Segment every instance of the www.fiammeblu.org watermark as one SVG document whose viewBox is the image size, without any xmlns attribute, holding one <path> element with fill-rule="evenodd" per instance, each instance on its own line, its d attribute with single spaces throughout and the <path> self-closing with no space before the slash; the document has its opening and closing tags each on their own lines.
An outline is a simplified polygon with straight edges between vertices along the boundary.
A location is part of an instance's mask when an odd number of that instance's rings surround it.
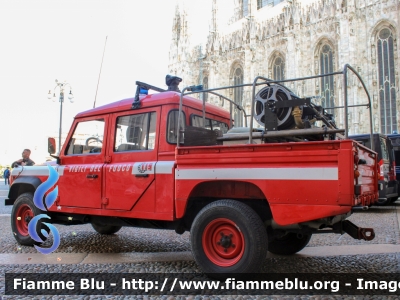
<svg viewBox="0 0 400 300">
<path fill-rule="evenodd" d="M 128 273 L 124 274 L 110 273 L 101 274 L 85 273 L 48 273 L 44 274 L 32 273 L 6 273 L 6 295 L 114 295 L 118 294 L 131 295 L 232 295 L 400 295 L 400 274 L 368 274 L 354 273 L 348 274 L 334 273 L 326 274 L 316 273 L 286 274 L 281 273 L 257 274 L 218 274 L 219 278 L 226 277 L 220 280 L 214 280 L 209 277 L 217 274 L 175 273 L 140 273 L 134 274 Z"/>
</svg>

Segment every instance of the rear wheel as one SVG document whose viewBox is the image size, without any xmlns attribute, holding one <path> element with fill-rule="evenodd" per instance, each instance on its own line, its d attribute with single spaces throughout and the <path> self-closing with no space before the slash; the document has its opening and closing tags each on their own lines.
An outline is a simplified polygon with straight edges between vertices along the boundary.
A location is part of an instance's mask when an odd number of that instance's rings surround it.
<svg viewBox="0 0 400 300">
<path fill-rule="evenodd" d="M 38 243 L 30 237 L 28 230 L 28 225 L 32 218 L 42 213 L 33 203 L 33 195 L 30 193 L 24 193 L 19 196 L 16 200 L 13 206 L 11 216 L 11 225 L 14 236 L 18 243 L 22 245 L 31 246 Z M 39 236 L 43 241 L 47 239 L 41 232 L 41 230 L 37 230 Z M 36 226 L 40 226 L 47 231 L 49 231 L 47 227 L 43 227 L 42 223 L 39 221 Z"/>
<path fill-rule="evenodd" d="M 191 232 L 191 244 L 194 257 L 199 266 L 207 273 L 249 273 L 256 272 L 261 266 L 266 257 L 267 249 L 267 235 L 265 227 L 257 213 L 247 205 L 234 200 L 220 200 L 211 203 L 204 207 L 197 215 L 192 225 Z"/>
<path fill-rule="evenodd" d="M 312 234 L 307 235 L 303 234 L 292 233 L 288 233 L 283 236 L 275 239 L 269 242 L 268 251 L 275 254 L 290 255 L 298 252 L 304 248 L 309 242 L 311 238 Z"/>
<path fill-rule="evenodd" d="M 119 231 L 122 227 L 122 226 L 105 225 L 103 224 L 95 223 L 91 223 L 92 227 L 96 230 L 95 231 L 101 234 L 106 234 L 108 235 L 113 234 Z"/>
<path fill-rule="evenodd" d="M 390 203 L 390 201 L 391 203 L 390 198 L 379 198 L 377 202 L 375 204 L 378 206 L 384 206 Z"/>
</svg>

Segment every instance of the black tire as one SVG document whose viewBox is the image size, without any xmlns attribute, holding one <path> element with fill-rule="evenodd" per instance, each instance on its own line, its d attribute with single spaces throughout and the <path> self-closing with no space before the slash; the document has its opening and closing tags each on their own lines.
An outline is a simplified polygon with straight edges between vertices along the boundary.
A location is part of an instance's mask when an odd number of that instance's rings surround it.
<svg viewBox="0 0 400 300">
<path fill-rule="evenodd" d="M 377 202 L 374 204 L 378 206 L 383 206 L 387 205 L 391 202 L 390 199 L 391 198 L 379 198 Z"/>
<path fill-rule="evenodd" d="M 240 274 L 241 273 L 254 273 L 258 271 L 266 258 L 268 245 L 266 229 L 262 221 L 255 211 L 247 205 L 237 201 L 224 199 L 213 202 L 204 207 L 197 215 L 193 222 L 191 229 L 191 247 L 196 262 L 203 270 L 211 276 L 217 278 L 223 278 L 230 273 Z"/>
<path fill-rule="evenodd" d="M 101 234 L 103 234 L 110 235 L 115 233 L 119 231 L 122 227 L 122 226 L 104 225 L 105 224 L 93 223 L 91 224 L 95 231 Z"/>
<path fill-rule="evenodd" d="M 286 255 L 290 255 L 298 252 L 304 248 L 309 242 L 312 236 L 312 234 L 307 235 L 294 233 L 291 232 L 279 238 L 275 238 L 275 239 L 269 242 L 268 251 L 275 254 Z"/>
<path fill-rule="evenodd" d="M 39 214 L 44 213 L 35 206 L 33 200 L 33 194 L 29 193 L 22 193 L 16 200 L 13 206 L 11 214 L 11 225 L 14 237 L 18 243 L 22 245 L 31 246 L 35 244 L 40 244 L 31 238 L 28 232 L 28 225 L 31 219 Z M 41 221 L 37 223 L 37 227 L 42 226 L 36 230 L 40 238 L 45 242 L 46 238 L 41 232 L 41 229 L 45 229 L 48 233 L 49 231 L 48 226 L 42 225 Z"/>
<path fill-rule="evenodd" d="M 393 197 L 389 199 L 390 203 L 395 203 L 393 202 L 397 201 L 398 197 Z"/>
</svg>

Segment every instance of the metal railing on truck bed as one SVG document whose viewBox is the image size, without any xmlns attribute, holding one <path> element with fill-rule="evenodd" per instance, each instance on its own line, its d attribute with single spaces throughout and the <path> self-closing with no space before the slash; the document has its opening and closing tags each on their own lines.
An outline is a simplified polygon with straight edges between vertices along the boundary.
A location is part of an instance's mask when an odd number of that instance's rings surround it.
<svg viewBox="0 0 400 300">
<path fill-rule="evenodd" d="M 216 138 L 220 142 L 241 140 L 252 145 L 254 138 L 264 142 L 279 142 L 321 140 L 327 139 L 331 140 L 348 138 L 349 118 L 349 108 L 358 107 L 366 107 L 369 111 L 369 130 L 372 138 L 372 122 L 371 99 L 364 82 L 358 72 L 351 65 L 345 64 L 343 71 L 313 76 L 281 80 L 274 80 L 260 76 L 255 77 L 253 83 L 236 85 L 207 89 L 202 89 L 202 86 L 189 86 L 184 88 L 180 95 L 178 122 L 180 127 L 184 96 L 201 93 L 209 93 L 228 101 L 230 105 L 230 123 L 233 124 L 232 112 L 234 107 L 244 112 L 245 124 L 247 128 L 247 116 L 243 108 L 233 100 L 215 91 L 248 87 L 252 87 L 250 128 L 237 131 L 234 130 Z M 343 106 L 323 107 L 314 103 L 311 99 L 318 99 L 318 97 L 298 97 L 288 88 L 281 83 L 303 81 L 332 76 L 343 75 Z M 367 103 L 348 105 L 348 69 L 355 75 L 362 87 L 368 99 Z M 327 112 L 337 109 L 344 109 L 344 128 L 338 128 L 332 114 Z M 203 124 L 205 124 L 206 104 L 205 97 L 203 97 Z M 255 119 L 264 128 L 254 128 Z M 177 134 L 177 147 L 181 146 L 180 134 Z M 314 126 L 317 121 L 321 123 L 320 127 Z M 256 87 L 262 87 L 256 94 Z"/>
</svg>

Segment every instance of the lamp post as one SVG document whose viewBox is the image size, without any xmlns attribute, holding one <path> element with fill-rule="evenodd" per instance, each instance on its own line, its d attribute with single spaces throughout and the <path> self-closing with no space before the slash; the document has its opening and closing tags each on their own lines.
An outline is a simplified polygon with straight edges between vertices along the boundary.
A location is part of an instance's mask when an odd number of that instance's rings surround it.
<svg viewBox="0 0 400 300">
<path fill-rule="evenodd" d="M 72 104 L 73 103 L 73 99 L 74 97 L 72 93 L 72 88 L 70 84 L 64 81 L 65 82 L 58 82 L 57 78 L 55 81 L 56 82 L 56 86 L 54 87 L 53 92 L 50 89 L 48 95 L 48 99 L 52 99 L 54 103 L 56 100 L 56 91 L 58 88 L 59 92 L 60 112 L 59 136 L 59 142 L 58 153 L 60 153 L 61 149 L 61 143 L 62 123 L 62 110 L 64 99 L 65 88 L 69 87 L 69 91 L 68 98 Z"/>
</svg>

